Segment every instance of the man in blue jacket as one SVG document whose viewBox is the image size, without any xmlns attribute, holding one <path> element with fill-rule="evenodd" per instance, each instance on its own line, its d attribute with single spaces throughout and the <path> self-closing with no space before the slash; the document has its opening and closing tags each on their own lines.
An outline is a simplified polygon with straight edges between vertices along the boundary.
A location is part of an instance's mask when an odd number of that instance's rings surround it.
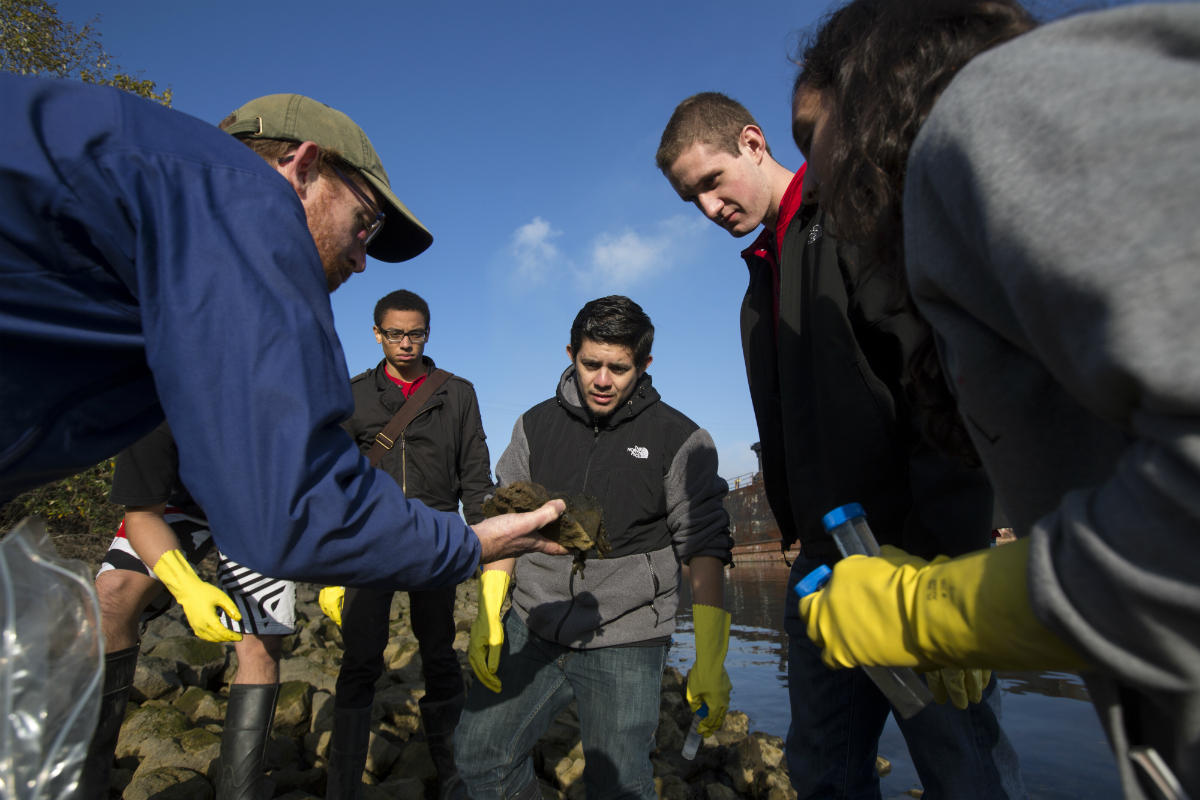
<svg viewBox="0 0 1200 800">
<path fill-rule="evenodd" d="M 263 97 L 238 110 L 225 132 L 179 112 L 104 87 L 0 75 L 0 106 L 6 109 L 5 146 L 0 149 L 0 472 L 0 502 L 111 456 L 169 418 L 179 448 L 181 478 L 207 512 L 220 552 L 258 572 L 282 578 L 386 589 L 428 589 L 461 582 L 483 562 L 533 549 L 563 552 L 533 531 L 557 514 L 557 507 L 469 527 L 457 516 L 408 501 L 394 481 L 375 472 L 338 424 L 353 411 L 349 380 L 326 293 L 365 266 L 365 255 L 392 262 L 413 258 L 432 243 L 430 234 L 392 192 L 387 174 L 363 131 L 345 115 L 297 94 Z M 257 154 L 237 140 L 283 145 Z"/>
<path fill-rule="evenodd" d="M 169 417 L 180 454 L 180 476 L 206 511 L 220 552 L 263 575 L 387 589 L 431 589 L 464 581 L 479 563 L 532 549 L 564 552 L 532 531 L 559 513 L 555 507 L 468 527 L 459 517 L 407 501 L 392 479 L 377 475 L 338 425 L 354 408 L 327 295 L 372 257 L 396 263 L 426 250 L 433 238 L 391 190 L 387 174 L 364 132 L 344 114 L 297 94 L 259 97 L 215 127 L 116 90 L 0 75 L 0 103 L 10 111 L 0 171 L 0 502 L 115 453 Z M 103 703 L 122 707 L 131 683 L 136 647 L 109 653 Z M 214 614 L 216 599 L 181 558 L 178 574 L 157 570 L 177 598 L 203 599 Z M 111 731 L 97 732 L 97 743 L 115 739 L 120 713 Z"/>
</svg>

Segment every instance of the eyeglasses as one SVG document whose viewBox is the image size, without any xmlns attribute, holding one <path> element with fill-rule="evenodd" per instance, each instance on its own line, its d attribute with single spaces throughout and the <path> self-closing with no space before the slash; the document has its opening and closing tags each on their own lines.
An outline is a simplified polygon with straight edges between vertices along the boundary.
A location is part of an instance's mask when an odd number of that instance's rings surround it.
<svg viewBox="0 0 1200 800">
<path fill-rule="evenodd" d="M 409 338 L 410 342 L 414 344 L 422 344 L 428 339 L 428 329 L 417 329 L 410 331 L 404 331 L 397 329 L 381 329 L 380 332 L 385 339 L 390 343 L 401 343 L 405 337 Z"/>
<path fill-rule="evenodd" d="M 351 181 L 339 170 L 334 168 L 335 173 L 340 177 L 355 195 L 375 216 L 374 222 L 366 228 L 366 236 L 364 242 L 364 248 L 368 247 L 381 230 L 385 221 L 386 216 L 365 194 L 355 183 Z"/>
</svg>

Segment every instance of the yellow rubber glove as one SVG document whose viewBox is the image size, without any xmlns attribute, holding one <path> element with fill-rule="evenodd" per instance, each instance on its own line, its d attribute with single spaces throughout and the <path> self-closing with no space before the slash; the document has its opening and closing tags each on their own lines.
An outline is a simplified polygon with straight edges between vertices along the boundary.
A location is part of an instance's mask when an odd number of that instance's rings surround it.
<svg viewBox="0 0 1200 800">
<path fill-rule="evenodd" d="M 504 636 L 503 624 L 499 616 L 510 585 L 510 576 L 507 572 L 497 569 L 482 572 L 479 581 L 479 596 L 477 616 L 471 628 L 468 653 L 470 664 L 478 680 L 491 691 L 498 693 L 502 690 L 502 683 L 495 675 L 498 668 Z"/>
<path fill-rule="evenodd" d="M 721 726 L 729 706 L 732 685 L 724 666 L 729 644 L 731 617 L 727 611 L 711 606 L 694 604 L 692 609 L 697 655 L 696 662 L 688 674 L 687 697 L 691 711 L 696 712 L 704 702 L 708 707 L 708 716 L 700 722 L 698 730 L 705 737 L 713 735 Z"/>
<path fill-rule="evenodd" d="M 321 610 L 340 628 L 342 624 L 342 614 L 344 602 L 345 588 L 337 586 L 327 586 L 320 591 L 318 600 Z"/>
<path fill-rule="evenodd" d="M 952 667 L 948 667 L 925 674 L 927 684 L 936 702 L 943 705 L 950 700 L 957 709 L 965 710 L 969 703 L 981 703 L 982 693 L 990 681 L 992 670 L 971 669 L 965 670 Z"/>
<path fill-rule="evenodd" d="M 240 621 L 241 615 L 231 598 L 218 588 L 201 580 L 189 563 L 181 550 L 166 551 L 152 568 L 155 574 L 183 607 L 193 631 L 201 638 L 213 642 L 241 641 L 242 635 L 227 628 L 221 624 L 217 608 L 223 609 L 232 619 Z"/>
<path fill-rule="evenodd" d="M 1027 580 L 1029 539 L 951 559 L 940 557 L 930 564 L 887 545 L 880 557 L 853 556 L 837 562 L 827 587 L 800 600 L 800 615 L 806 620 L 808 636 L 823 649 L 822 661 L 832 668 L 866 665 L 906 666 L 928 671 L 945 667 L 1027 670 L 1087 668 L 1087 663 L 1038 621 L 1030 605 Z"/>
</svg>

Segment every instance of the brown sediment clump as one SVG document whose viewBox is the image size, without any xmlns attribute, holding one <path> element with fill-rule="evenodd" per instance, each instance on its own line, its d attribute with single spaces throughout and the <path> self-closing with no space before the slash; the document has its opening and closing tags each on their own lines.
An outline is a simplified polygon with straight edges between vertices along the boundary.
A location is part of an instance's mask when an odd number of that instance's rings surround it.
<svg viewBox="0 0 1200 800">
<path fill-rule="evenodd" d="M 565 501 L 566 510 L 560 518 L 541 529 L 540 533 L 575 553 L 573 572 L 578 572 L 582 577 L 588 552 L 594 548 L 598 558 L 604 558 L 611 550 L 603 522 L 603 513 L 597 498 L 584 495 L 570 495 L 559 492 L 549 492 L 539 484 L 520 480 L 500 488 L 484 502 L 482 509 L 484 515 L 489 518 L 507 513 L 521 513 L 535 510 L 551 500 L 558 499 Z"/>
</svg>

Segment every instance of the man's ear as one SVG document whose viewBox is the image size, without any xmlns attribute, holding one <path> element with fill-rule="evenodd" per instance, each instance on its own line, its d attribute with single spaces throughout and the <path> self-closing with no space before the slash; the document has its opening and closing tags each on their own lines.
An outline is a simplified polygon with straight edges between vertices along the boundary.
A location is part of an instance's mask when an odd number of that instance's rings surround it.
<svg viewBox="0 0 1200 800">
<path fill-rule="evenodd" d="M 653 360 L 653 355 L 648 355 L 644 364 L 638 371 L 638 375 L 639 377 L 647 371 L 651 364 Z"/>
<path fill-rule="evenodd" d="M 566 347 L 566 353 L 570 361 L 574 362 L 574 356 L 572 348 L 569 344 Z"/>
<path fill-rule="evenodd" d="M 373 332 L 378 343 L 382 344 L 383 340 L 382 332 L 378 326 L 373 326 Z"/>
<path fill-rule="evenodd" d="M 739 148 L 753 159 L 756 163 L 761 164 L 764 156 L 768 155 L 767 145 L 765 136 L 759 127 L 755 125 L 747 125 L 743 129 L 739 139 Z"/>
<path fill-rule="evenodd" d="M 287 163 L 277 166 L 278 171 L 286 178 L 293 187 L 302 201 L 306 199 L 319 177 L 320 147 L 315 142 L 307 141 L 299 145 L 298 149 L 291 154 Z"/>
</svg>

